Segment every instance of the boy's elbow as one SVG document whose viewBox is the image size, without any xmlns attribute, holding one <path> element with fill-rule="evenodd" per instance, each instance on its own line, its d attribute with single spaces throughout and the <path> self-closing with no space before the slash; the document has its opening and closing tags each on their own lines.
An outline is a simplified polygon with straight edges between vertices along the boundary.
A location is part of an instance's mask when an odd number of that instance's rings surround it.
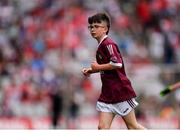
<svg viewBox="0 0 180 130">
<path fill-rule="evenodd" d="M 110 65 L 114 66 L 112 67 L 115 68 L 122 68 L 122 63 L 116 63 L 110 62 Z"/>
</svg>

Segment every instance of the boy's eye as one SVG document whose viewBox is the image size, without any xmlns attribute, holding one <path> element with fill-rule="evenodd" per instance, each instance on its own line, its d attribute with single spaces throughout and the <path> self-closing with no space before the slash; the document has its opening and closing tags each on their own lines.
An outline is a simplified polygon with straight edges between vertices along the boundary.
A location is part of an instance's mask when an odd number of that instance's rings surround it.
<svg viewBox="0 0 180 130">
<path fill-rule="evenodd" d="M 105 26 L 99 25 L 91 25 L 87 27 L 89 28 L 87 29 L 91 29 L 89 30 L 93 29 L 97 29 L 101 27 L 103 28 Z"/>
</svg>

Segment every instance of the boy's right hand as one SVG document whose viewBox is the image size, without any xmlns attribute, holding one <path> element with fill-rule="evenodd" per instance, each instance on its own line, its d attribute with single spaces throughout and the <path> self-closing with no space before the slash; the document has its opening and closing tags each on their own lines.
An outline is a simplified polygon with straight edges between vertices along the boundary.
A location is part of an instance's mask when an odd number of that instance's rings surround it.
<svg viewBox="0 0 180 130">
<path fill-rule="evenodd" d="M 82 72 L 84 75 L 85 76 L 89 77 L 91 73 L 92 69 L 90 68 L 84 68 L 83 67 Z"/>
</svg>

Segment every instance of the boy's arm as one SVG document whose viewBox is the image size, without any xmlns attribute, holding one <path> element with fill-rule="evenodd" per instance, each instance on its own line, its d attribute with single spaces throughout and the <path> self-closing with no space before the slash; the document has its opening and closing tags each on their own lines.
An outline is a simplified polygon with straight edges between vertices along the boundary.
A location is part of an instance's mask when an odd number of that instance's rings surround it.
<svg viewBox="0 0 180 130">
<path fill-rule="evenodd" d="M 176 89 L 180 88 L 180 82 L 178 82 L 176 83 L 171 85 L 162 90 L 160 93 L 161 96 L 164 96 L 168 94 L 172 91 L 176 90 Z"/>
<path fill-rule="evenodd" d="M 88 71 L 86 71 L 90 74 L 96 73 L 100 71 L 98 70 L 93 70 L 92 68 L 88 68 Z"/>
<path fill-rule="evenodd" d="M 82 72 L 84 75 L 85 76 L 89 77 L 91 75 L 89 74 L 95 73 L 100 71 L 91 70 L 93 69 L 91 68 L 84 68 L 83 67 Z"/>
<path fill-rule="evenodd" d="M 91 65 L 92 71 L 99 71 L 110 70 L 118 68 L 121 68 L 122 66 L 122 64 L 120 63 L 112 63 L 112 62 L 105 64 L 99 64 L 96 62 L 92 62 Z"/>
<path fill-rule="evenodd" d="M 115 63 L 111 62 L 106 64 L 98 64 L 96 61 L 91 63 L 91 67 L 89 68 L 84 68 L 82 71 L 82 72 L 84 75 L 89 77 L 90 75 L 91 74 L 106 70 L 110 70 L 118 68 L 121 68 L 122 66 L 122 64 L 120 63 Z"/>
</svg>

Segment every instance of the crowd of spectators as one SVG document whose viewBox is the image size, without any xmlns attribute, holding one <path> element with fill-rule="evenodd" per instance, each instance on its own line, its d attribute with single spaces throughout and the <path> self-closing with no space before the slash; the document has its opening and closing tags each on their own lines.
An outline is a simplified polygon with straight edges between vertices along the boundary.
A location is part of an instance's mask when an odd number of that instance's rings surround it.
<svg viewBox="0 0 180 130">
<path fill-rule="evenodd" d="M 98 80 L 99 75 L 95 74 L 89 78 L 85 78 L 81 73 L 81 69 L 89 64 L 94 58 L 95 51 L 97 46 L 96 42 L 91 37 L 87 28 L 87 17 L 96 12 L 106 11 L 112 17 L 110 35 L 117 43 L 123 55 L 126 65 L 126 71 L 134 87 L 138 94 L 138 99 L 142 105 L 138 106 L 139 112 L 139 117 L 152 116 L 175 117 L 179 107 L 180 98 L 177 91 L 165 98 L 161 98 L 158 94 L 166 86 L 179 80 L 180 74 L 179 68 L 180 60 L 180 18 L 179 14 L 180 8 L 180 0 L 1 0 L 0 3 L 0 93 L 0 116 L 6 116 L 11 117 L 15 116 L 19 117 L 24 116 L 33 117 L 50 116 L 52 109 L 51 95 L 59 93 L 63 100 L 63 116 L 74 118 L 78 115 L 96 115 L 95 105 L 101 86 Z M 173 110 L 166 114 L 163 113 L 168 106 Z"/>
</svg>

